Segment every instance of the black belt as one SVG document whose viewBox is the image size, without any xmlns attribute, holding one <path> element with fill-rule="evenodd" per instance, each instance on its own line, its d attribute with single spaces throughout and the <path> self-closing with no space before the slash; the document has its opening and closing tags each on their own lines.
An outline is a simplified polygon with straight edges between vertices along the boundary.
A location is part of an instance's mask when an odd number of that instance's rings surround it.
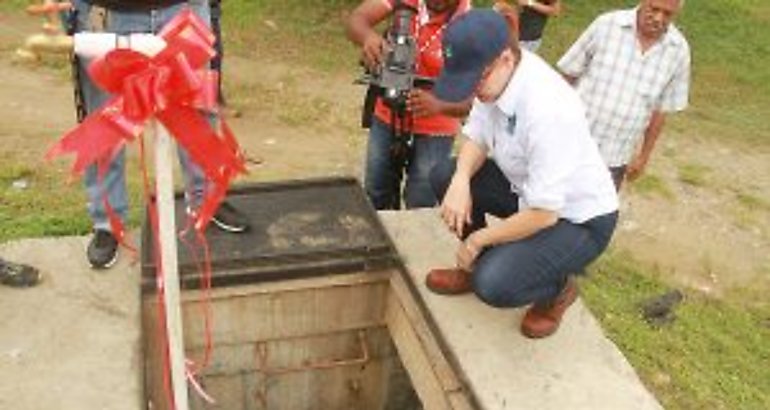
<svg viewBox="0 0 770 410">
<path fill-rule="evenodd" d="M 103 7 L 108 10 L 131 11 L 145 11 L 168 7 L 188 1 L 186 0 L 86 0 L 86 2 L 92 5 Z"/>
</svg>

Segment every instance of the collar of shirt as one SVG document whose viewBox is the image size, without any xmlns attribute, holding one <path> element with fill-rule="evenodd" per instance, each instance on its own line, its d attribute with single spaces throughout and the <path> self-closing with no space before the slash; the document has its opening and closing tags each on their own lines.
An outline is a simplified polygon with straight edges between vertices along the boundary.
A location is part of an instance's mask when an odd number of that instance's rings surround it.
<svg viewBox="0 0 770 410">
<path fill-rule="evenodd" d="M 530 66 L 531 57 L 528 51 L 522 49 L 520 60 L 510 80 L 501 94 L 495 102 L 495 106 L 507 116 L 512 117 L 515 113 L 526 79 Z"/>
<path fill-rule="evenodd" d="M 639 9 L 637 7 L 620 11 L 618 17 L 617 22 L 620 27 L 632 31 L 635 38 L 637 27 L 637 17 Z M 672 23 L 668 28 L 660 41 L 670 45 L 677 46 L 680 42 L 680 37 L 675 34 L 676 29 Z"/>
<path fill-rule="evenodd" d="M 417 20 L 418 26 L 424 26 L 429 24 L 436 25 L 440 25 L 452 20 L 470 9 L 470 0 L 459 0 L 454 12 L 449 11 L 433 15 L 432 16 L 427 7 L 426 1 L 420 1 L 417 8 L 418 9 Z"/>
</svg>

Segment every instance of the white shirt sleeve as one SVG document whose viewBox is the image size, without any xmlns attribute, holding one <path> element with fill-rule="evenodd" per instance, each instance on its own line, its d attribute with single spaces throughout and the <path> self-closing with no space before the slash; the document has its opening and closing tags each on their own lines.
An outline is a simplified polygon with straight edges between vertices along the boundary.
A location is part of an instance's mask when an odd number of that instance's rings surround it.
<svg viewBox="0 0 770 410">
<path fill-rule="evenodd" d="M 563 118 L 558 119 L 553 115 L 553 121 L 539 121 L 528 130 L 529 137 L 526 148 L 528 160 L 527 171 L 527 177 L 522 187 L 522 199 L 526 207 L 542 209 L 560 213 L 565 206 L 567 187 L 570 178 L 578 167 L 581 153 L 580 144 L 576 135 L 564 131 L 572 129 L 580 129 L 578 123 L 573 124 Z"/>
<path fill-rule="evenodd" d="M 682 111 L 687 107 L 689 99 L 690 73 L 691 71 L 691 58 L 689 46 L 686 46 L 678 64 L 675 72 L 670 82 L 665 87 L 662 92 L 658 106 L 661 111 L 670 112 Z"/>
<path fill-rule="evenodd" d="M 595 19 L 568 50 L 559 60 L 557 64 L 558 69 L 563 73 L 569 76 L 578 78 L 583 75 L 591 60 L 595 52 L 597 45 L 597 35 L 603 15 Z"/>
<path fill-rule="evenodd" d="M 462 131 L 463 134 L 486 152 L 488 152 L 491 146 L 490 142 L 492 137 L 493 132 L 490 108 L 488 105 L 484 104 L 475 99 L 473 105 Z"/>
</svg>

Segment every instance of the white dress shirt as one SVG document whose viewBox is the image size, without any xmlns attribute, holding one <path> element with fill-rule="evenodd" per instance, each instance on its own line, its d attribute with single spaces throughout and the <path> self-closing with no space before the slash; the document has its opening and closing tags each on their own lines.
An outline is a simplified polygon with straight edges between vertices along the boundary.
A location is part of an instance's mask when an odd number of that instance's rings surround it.
<svg viewBox="0 0 770 410">
<path fill-rule="evenodd" d="M 577 224 L 618 209 L 617 195 L 609 173 L 590 134 L 583 105 L 575 90 L 553 69 L 535 54 L 522 49 L 522 57 L 508 85 L 495 102 L 485 103 L 476 100 L 462 132 L 489 154 L 510 182 L 512 191 L 519 195 L 519 209 L 536 208 L 554 211 L 561 217 Z"/>
<path fill-rule="evenodd" d="M 606 13 L 595 20 L 557 63 L 558 68 L 565 74 L 578 78 L 577 89 L 586 106 L 592 134 L 599 144 L 600 151 L 608 166 L 614 167 L 628 164 L 649 123 L 653 111 L 673 112 L 683 110 L 688 104 L 691 59 L 689 46 L 685 38 L 673 24 L 656 44 L 642 53 L 636 34 L 637 8 Z"/>
</svg>

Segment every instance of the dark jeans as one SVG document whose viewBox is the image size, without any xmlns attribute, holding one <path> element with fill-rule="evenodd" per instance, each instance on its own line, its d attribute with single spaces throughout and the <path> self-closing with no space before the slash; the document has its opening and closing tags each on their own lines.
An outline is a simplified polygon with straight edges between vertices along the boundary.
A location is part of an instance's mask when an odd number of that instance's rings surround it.
<svg viewBox="0 0 770 410">
<path fill-rule="evenodd" d="M 429 171 L 438 163 L 450 158 L 454 139 L 449 136 L 430 136 L 415 134 L 413 142 L 411 158 L 405 177 L 406 181 L 403 190 L 403 197 L 407 208 L 434 207 L 438 202 L 428 180 Z M 391 205 L 394 194 L 395 186 L 397 175 L 393 169 L 390 150 L 391 146 L 392 134 L 390 126 L 375 118 L 370 128 L 368 140 L 364 187 L 368 197 L 376 209 L 388 209 Z"/>
<path fill-rule="evenodd" d="M 561 219 L 554 225 L 524 239 L 486 248 L 477 259 L 472 273 L 473 287 L 475 294 L 486 303 L 496 307 L 518 307 L 533 303 L 543 303 L 553 300 L 562 290 L 569 275 L 581 271 L 604 251 L 609 243 L 617 221 L 617 211 L 604 215 L 598 216 L 580 224 Z M 486 226 L 484 215 L 488 213 L 501 218 L 507 217 L 518 211 L 518 196 L 510 191 L 510 183 L 493 161 L 487 160 L 471 181 L 471 193 L 473 200 L 473 222 L 469 231 L 475 231 Z M 443 198 L 454 173 L 456 165 L 454 158 L 437 165 L 432 171 L 430 177 L 431 184 L 439 198 Z"/>
<path fill-rule="evenodd" d="M 621 187 L 624 180 L 625 175 L 627 166 L 623 165 L 621 166 L 613 167 L 609 167 L 610 172 L 617 192 L 620 192 Z"/>
<path fill-rule="evenodd" d="M 222 86 L 222 82 L 223 70 L 222 72 L 224 53 L 223 42 L 221 30 L 221 17 L 222 13 L 221 4 L 221 0 L 210 0 L 210 8 L 211 28 L 215 37 L 214 47 L 216 54 L 211 61 L 211 69 L 218 73 L 217 81 L 218 101 L 221 104 L 225 104 Z"/>
</svg>

